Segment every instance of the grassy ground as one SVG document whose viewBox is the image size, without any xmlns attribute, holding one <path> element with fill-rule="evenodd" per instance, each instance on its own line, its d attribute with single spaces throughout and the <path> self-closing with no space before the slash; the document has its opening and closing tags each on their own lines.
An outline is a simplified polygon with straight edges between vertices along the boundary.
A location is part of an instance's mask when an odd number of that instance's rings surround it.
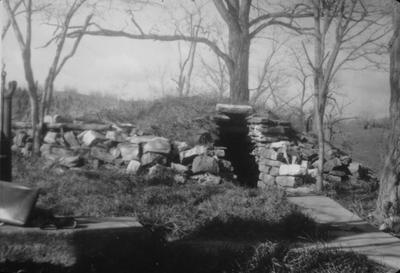
<svg viewBox="0 0 400 273">
<path fill-rule="evenodd" d="M 14 157 L 14 181 L 27 185 L 41 188 L 42 192 L 37 207 L 49 209 L 55 214 L 81 216 L 137 216 L 140 222 L 157 234 L 163 235 L 166 240 L 165 247 L 155 272 L 234 272 L 247 273 L 270 272 L 325 272 L 329 273 L 360 272 L 383 272 L 380 267 L 359 255 L 323 249 L 313 250 L 304 250 L 297 248 L 302 241 L 317 241 L 321 239 L 328 240 L 327 234 L 309 218 L 298 211 L 296 207 L 288 203 L 283 192 L 276 188 L 260 189 L 245 189 L 230 183 L 206 187 L 193 184 L 181 185 L 147 185 L 143 177 L 125 175 L 117 171 L 85 172 L 68 171 L 61 176 L 54 170 L 43 168 L 44 163 L 39 160 L 32 162 L 22 158 Z"/>
</svg>

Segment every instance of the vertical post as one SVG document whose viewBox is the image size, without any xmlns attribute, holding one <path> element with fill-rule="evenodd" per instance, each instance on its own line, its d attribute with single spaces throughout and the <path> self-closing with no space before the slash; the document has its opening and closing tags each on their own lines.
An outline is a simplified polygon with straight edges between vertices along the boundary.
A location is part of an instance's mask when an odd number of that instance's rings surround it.
<svg viewBox="0 0 400 273">
<path fill-rule="evenodd" d="M 1 77 L 2 82 L 1 87 L 0 112 L 0 180 L 5 181 L 11 182 L 12 178 L 12 169 L 11 152 L 12 136 L 11 127 L 12 105 L 12 96 L 15 90 L 17 85 L 15 81 L 9 83 L 7 90 L 5 86 L 6 74 L 3 70 Z"/>
</svg>

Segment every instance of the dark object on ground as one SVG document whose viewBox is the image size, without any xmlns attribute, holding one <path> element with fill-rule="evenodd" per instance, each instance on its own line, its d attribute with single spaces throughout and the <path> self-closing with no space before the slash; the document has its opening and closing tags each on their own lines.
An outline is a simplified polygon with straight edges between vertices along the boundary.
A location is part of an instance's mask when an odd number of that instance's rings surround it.
<svg viewBox="0 0 400 273">
<path fill-rule="evenodd" d="M 0 181 L 0 221 L 11 224 L 18 225 L 25 225 L 26 222 L 37 200 L 38 194 L 38 190 L 27 187 L 20 184 L 5 182 Z"/>
</svg>

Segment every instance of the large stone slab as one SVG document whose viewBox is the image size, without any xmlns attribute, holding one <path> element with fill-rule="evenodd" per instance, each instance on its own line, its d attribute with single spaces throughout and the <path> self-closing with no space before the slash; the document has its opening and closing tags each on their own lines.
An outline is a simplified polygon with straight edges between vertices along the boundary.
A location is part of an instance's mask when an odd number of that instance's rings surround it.
<svg viewBox="0 0 400 273">
<path fill-rule="evenodd" d="M 234 114 L 247 115 L 245 116 L 252 114 L 254 111 L 253 107 L 252 107 L 248 105 L 243 105 L 223 104 L 217 104 L 216 107 L 216 111 L 223 114 Z"/>
<path fill-rule="evenodd" d="M 0 227 L 0 272 L 16 272 L 24 267 L 27 262 L 32 263 L 39 268 L 44 268 L 44 272 L 134 272 L 150 272 L 156 256 L 154 254 L 159 247 L 156 238 L 139 223 L 134 217 L 119 217 L 115 218 L 78 218 L 78 229 L 42 230 L 38 228 L 18 227 L 5 225 Z M 33 272 L 42 272 L 41 269 Z"/>
<path fill-rule="evenodd" d="M 300 196 L 288 197 L 289 201 L 297 206 L 305 213 L 320 223 L 327 224 L 336 227 L 336 231 L 333 235 L 336 239 L 325 243 L 325 246 L 331 248 L 339 248 L 343 250 L 353 251 L 367 255 L 369 259 L 396 269 L 400 269 L 400 243 L 400 239 L 393 236 L 387 233 L 381 232 L 358 216 L 343 207 L 335 201 L 325 196 L 307 195 L 309 196 Z"/>
</svg>

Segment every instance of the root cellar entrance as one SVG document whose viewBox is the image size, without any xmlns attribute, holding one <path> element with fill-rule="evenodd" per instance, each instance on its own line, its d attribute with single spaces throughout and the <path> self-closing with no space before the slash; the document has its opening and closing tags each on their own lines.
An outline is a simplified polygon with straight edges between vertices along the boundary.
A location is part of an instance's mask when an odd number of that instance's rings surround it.
<svg viewBox="0 0 400 273">
<path fill-rule="evenodd" d="M 232 164 L 234 168 L 234 172 L 237 176 L 240 183 L 245 186 L 256 187 L 259 176 L 258 164 L 252 154 L 253 146 L 249 134 L 249 130 L 247 124 L 247 116 L 252 113 L 252 108 L 249 106 L 217 105 L 218 112 L 222 114 L 216 118 L 219 132 L 219 140 L 216 145 L 226 147 L 226 157 Z"/>
</svg>

